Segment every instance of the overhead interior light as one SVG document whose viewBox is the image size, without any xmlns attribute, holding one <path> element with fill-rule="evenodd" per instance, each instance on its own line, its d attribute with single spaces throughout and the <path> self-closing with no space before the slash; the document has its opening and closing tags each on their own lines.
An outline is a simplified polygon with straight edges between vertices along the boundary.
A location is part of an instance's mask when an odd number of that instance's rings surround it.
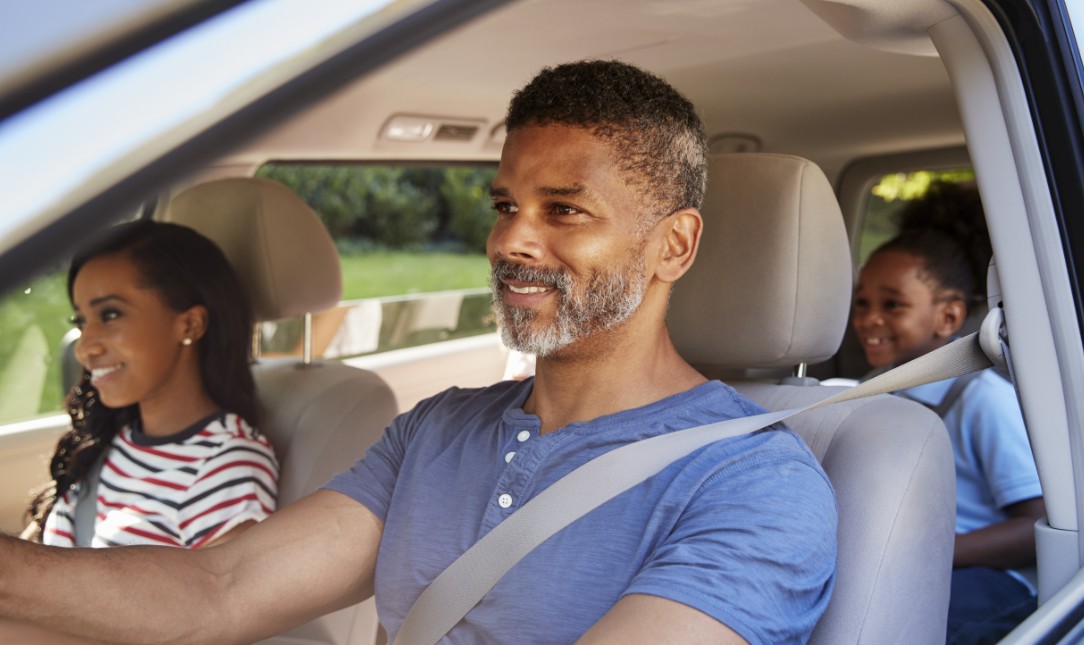
<svg viewBox="0 0 1084 645">
<path fill-rule="evenodd" d="M 396 115 L 389 119 L 383 128 L 381 134 L 382 138 L 393 141 L 416 142 L 427 140 L 436 128 L 432 120 L 422 117 Z"/>
<path fill-rule="evenodd" d="M 726 153 L 759 152 L 762 148 L 762 143 L 759 137 L 751 134 L 743 133 L 730 132 L 716 135 L 710 138 L 708 146 L 711 154 Z"/>
<path fill-rule="evenodd" d="M 443 123 L 438 129 L 433 140 L 442 141 L 453 141 L 468 142 L 472 140 L 479 129 L 479 125 L 469 124 L 461 124 Z"/>
</svg>

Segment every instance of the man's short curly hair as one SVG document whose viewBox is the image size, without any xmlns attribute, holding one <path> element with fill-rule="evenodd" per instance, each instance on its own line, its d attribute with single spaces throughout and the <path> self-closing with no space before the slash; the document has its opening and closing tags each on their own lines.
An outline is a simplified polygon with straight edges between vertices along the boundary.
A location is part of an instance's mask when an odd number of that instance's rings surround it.
<svg viewBox="0 0 1084 645">
<path fill-rule="evenodd" d="M 630 184 L 643 192 L 649 222 L 682 208 L 700 208 L 706 188 L 706 138 L 703 126 L 691 102 L 659 77 L 631 65 L 616 61 L 581 61 L 545 68 L 513 97 L 506 116 L 506 128 L 509 133 L 527 125 L 563 125 L 583 128 L 613 145 L 620 157 L 619 167 L 631 176 Z"/>
</svg>

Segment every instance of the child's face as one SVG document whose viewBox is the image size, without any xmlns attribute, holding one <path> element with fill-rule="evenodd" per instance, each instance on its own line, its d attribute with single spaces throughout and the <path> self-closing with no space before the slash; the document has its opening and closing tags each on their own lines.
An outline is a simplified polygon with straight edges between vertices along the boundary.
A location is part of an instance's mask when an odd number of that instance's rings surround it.
<svg viewBox="0 0 1084 645">
<path fill-rule="evenodd" d="M 852 323 L 870 364 L 874 367 L 903 364 L 944 344 L 958 329 L 963 322 L 964 308 L 960 300 L 938 298 L 938 293 L 921 272 L 922 266 L 920 259 L 901 251 L 890 250 L 873 254 L 862 269 L 855 292 Z"/>
</svg>

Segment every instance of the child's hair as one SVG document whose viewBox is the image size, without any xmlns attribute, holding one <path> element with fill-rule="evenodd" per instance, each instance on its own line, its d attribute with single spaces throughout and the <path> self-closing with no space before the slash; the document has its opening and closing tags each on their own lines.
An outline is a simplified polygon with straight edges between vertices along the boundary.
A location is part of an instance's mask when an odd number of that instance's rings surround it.
<svg viewBox="0 0 1084 645">
<path fill-rule="evenodd" d="M 201 381 L 208 394 L 216 404 L 252 422 L 256 421 L 257 408 L 254 382 L 250 369 L 252 314 L 242 288 L 224 255 L 215 244 L 192 229 L 180 225 L 144 220 L 139 220 L 112 227 L 75 253 L 68 273 L 68 293 L 70 301 L 76 276 L 87 262 L 99 256 L 122 255 L 136 265 L 142 286 L 156 291 L 170 309 L 180 312 L 201 304 L 209 311 L 206 332 L 196 345 L 200 360 Z M 28 509 L 29 519 L 43 529 L 46 518 L 57 500 L 84 477 L 108 447 L 121 428 L 136 421 L 139 416 L 138 404 L 116 409 L 110 408 L 101 403 L 85 369 L 80 380 L 68 393 L 65 403 L 73 425 L 60 439 L 50 465 L 52 481 L 37 494 Z"/>
<path fill-rule="evenodd" d="M 938 289 L 957 293 L 968 307 L 984 299 L 987 269 L 992 253 L 979 193 L 973 186 L 946 182 L 934 182 L 924 196 L 908 203 L 901 212 L 899 233 L 874 251 L 873 255 L 890 250 L 900 251 L 921 259 L 924 272 Z"/>
</svg>

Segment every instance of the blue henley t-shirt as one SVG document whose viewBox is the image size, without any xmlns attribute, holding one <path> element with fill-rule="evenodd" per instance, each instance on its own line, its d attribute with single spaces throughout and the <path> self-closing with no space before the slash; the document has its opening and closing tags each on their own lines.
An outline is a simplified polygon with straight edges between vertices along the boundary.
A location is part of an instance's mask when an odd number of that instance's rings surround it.
<svg viewBox="0 0 1084 645">
<path fill-rule="evenodd" d="M 832 489 L 822 469 L 802 441 L 790 431 L 774 429 L 724 440 L 696 451 L 566 527 L 521 560 L 441 643 L 573 643 L 626 594 L 648 594 L 679 602 L 716 618 L 751 643 L 804 643 L 829 601 L 836 561 L 836 509 Z M 572 424 L 541 437 L 539 418 L 522 410 L 534 380 L 504 382 L 482 389 L 451 389 L 426 400 L 394 420 L 383 436 L 352 469 L 336 476 L 327 486 L 362 503 L 385 522 L 376 568 L 376 603 L 381 622 L 393 640 L 409 608 L 425 588 L 452 561 L 514 511 L 564 475 L 597 456 L 633 441 L 725 419 L 752 415 L 764 410 L 719 381 L 712 381 L 647 406 Z"/>
</svg>

